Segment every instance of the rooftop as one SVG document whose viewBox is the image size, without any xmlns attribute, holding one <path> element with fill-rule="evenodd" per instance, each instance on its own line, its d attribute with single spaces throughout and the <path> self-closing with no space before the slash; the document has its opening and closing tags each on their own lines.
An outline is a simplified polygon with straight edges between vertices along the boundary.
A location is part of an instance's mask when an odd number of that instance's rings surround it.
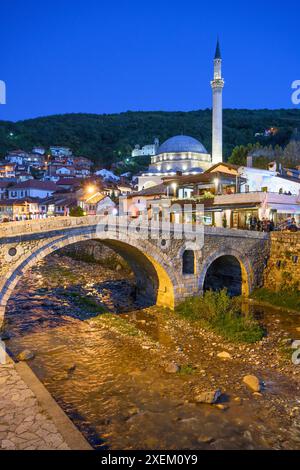
<svg viewBox="0 0 300 470">
<path fill-rule="evenodd" d="M 157 150 L 157 154 L 168 153 L 177 153 L 188 152 L 206 154 L 208 153 L 202 143 L 196 139 L 192 137 L 184 135 L 177 135 L 166 140 Z"/>
<path fill-rule="evenodd" d="M 43 190 L 56 191 L 58 188 L 56 184 L 52 182 L 31 179 L 23 182 L 21 182 L 11 187 L 11 190 L 22 189 L 39 189 Z"/>
</svg>

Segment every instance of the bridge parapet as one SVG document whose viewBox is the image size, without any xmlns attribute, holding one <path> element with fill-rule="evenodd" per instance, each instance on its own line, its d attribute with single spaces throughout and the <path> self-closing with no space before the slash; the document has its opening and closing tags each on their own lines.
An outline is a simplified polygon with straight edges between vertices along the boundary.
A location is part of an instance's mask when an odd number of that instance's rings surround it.
<svg viewBox="0 0 300 470">
<path fill-rule="evenodd" d="M 0 224 L 0 240 L 6 237 L 29 234 L 50 232 L 51 231 L 93 226 L 105 224 L 107 219 L 102 215 L 96 215 L 94 216 L 72 217 L 57 217 L 45 219 L 9 222 Z M 253 239 L 262 239 L 264 240 L 269 238 L 269 234 L 260 232 L 225 228 L 205 226 L 199 228 L 204 230 L 204 235 L 208 235 L 222 237 L 246 238 Z M 135 231 L 135 226 L 131 227 L 130 223 L 135 222 L 125 217 L 116 217 L 116 229 L 120 231 Z M 171 233 L 182 232 L 182 224 L 170 224 Z M 191 233 L 196 231 L 196 226 L 190 223 L 190 230 L 188 224 L 184 226 L 184 233 Z M 142 230 L 157 232 L 158 231 L 146 223 L 141 225 Z"/>
<path fill-rule="evenodd" d="M 72 228 L 83 226 L 87 226 L 94 225 L 98 223 L 103 220 L 103 216 L 85 216 L 83 217 L 56 217 L 44 219 L 31 220 L 25 221 L 19 221 L 4 223 L 0 223 L 0 238 L 8 236 L 16 235 L 20 235 L 30 233 L 38 233 L 45 232 L 58 229 Z"/>
</svg>

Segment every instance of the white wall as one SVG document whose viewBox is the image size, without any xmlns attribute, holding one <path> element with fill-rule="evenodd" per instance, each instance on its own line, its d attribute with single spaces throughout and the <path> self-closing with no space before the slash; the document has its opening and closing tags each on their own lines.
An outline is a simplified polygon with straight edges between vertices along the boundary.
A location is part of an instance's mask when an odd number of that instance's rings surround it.
<svg viewBox="0 0 300 470">
<path fill-rule="evenodd" d="M 25 197 L 41 198 L 45 198 L 52 195 L 54 192 L 53 190 L 49 190 L 29 188 L 24 188 L 15 190 L 9 190 L 9 198 L 14 199 L 21 199 Z M 16 193 L 16 195 L 13 194 Z"/>
<path fill-rule="evenodd" d="M 267 188 L 268 192 L 279 193 L 280 189 L 283 192 L 290 192 L 295 195 L 299 194 L 300 188 L 300 182 L 294 182 L 278 176 L 276 172 L 272 171 L 255 169 L 256 168 L 240 167 L 239 172 L 242 177 L 247 179 L 247 183 L 242 185 L 241 190 L 243 192 L 245 192 L 245 185 L 249 186 L 249 192 L 260 191 L 264 188 Z"/>
<path fill-rule="evenodd" d="M 158 185 L 162 183 L 162 178 L 159 176 L 152 176 L 148 175 L 150 176 L 140 176 L 138 179 L 138 189 L 139 191 Z"/>
</svg>

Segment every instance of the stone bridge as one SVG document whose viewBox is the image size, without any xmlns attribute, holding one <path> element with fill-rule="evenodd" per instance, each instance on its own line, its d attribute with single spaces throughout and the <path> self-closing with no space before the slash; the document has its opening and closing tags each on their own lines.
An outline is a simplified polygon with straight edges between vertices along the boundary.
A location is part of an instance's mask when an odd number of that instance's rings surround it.
<svg viewBox="0 0 300 470">
<path fill-rule="evenodd" d="M 158 229 L 155 237 L 149 238 L 149 228 L 129 228 L 121 223 L 116 229 L 102 223 L 104 217 L 94 216 L 74 218 L 60 217 L 51 219 L 8 223 L 0 225 L 0 327 L 4 318 L 6 305 L 16 285 L 23 274 L 40 260 L 51 253 L 68 245 L 87 240 L 99 240 L 122 256 L 129 264 L 136 277 L 137 293 L 155 304 L 172 308 L 186 297 L 198 294 L 209 288 L 218 289 L 226 286 L 233 295 L 244 294 L 246 297 L 253 288 L 262 284 L 264 267 L 269 255 L 269 235 L 261 233 L 210 227 L 203 228 L 204 234 L 203 243 L 194 237 L 192 224 L 189 237 L 179 237 L 175 226 L 171 227 L 170 236 L 166 239 Z"/>
</svg>

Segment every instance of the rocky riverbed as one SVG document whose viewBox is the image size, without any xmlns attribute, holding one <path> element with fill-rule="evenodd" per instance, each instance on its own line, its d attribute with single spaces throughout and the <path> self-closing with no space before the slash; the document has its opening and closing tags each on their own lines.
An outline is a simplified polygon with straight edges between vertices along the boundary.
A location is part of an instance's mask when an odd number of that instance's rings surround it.
<svg viewBox="0 0 300 470">
<path fill-rule="evenodd" d="M 300 367 L 291 363 L 290 339 L 300 339 L 300 314 L 282 312 L 264 307 L 250 305 L 266 328 L 267 334 L 261 342 L 253 345 L 231 344 L 211 332 L 192 325 L 165 309 L 156 307 L 146 308 L 134 302 L 134 278 L 122 269 L 113 270 L 94 264 L 74 260 L 66 256 L 51 255 L 26 274 L 9 303 L 6 322 L 11 338 L 6 345 L 15 356 L 24 349 L 32 350 L 36 356 L 28 363 L 53 396 L 95 448 L 134 449 L 300 449 Z M 253 391 L 242 381 L 245 375 L 254 375 L 260 380 L 260 391 Z M 222 393 L 215 404 L 198 403 L 204 392 L 216 393 L 219 389 Z"/>
</svg>

